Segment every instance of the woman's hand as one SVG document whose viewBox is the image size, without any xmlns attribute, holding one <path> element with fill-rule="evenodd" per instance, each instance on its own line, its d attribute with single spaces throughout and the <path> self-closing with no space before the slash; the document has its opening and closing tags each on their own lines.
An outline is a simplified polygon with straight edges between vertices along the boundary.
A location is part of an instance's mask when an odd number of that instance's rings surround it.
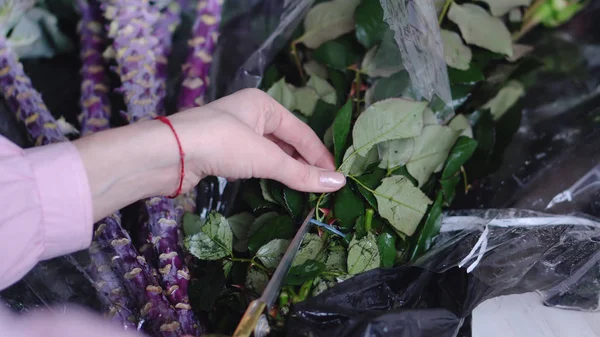
<svg viewBox="0 0 600 337">
<path fill-rule="evenodd" d="M 203 178 L 210 175 L 225 177 L 231 180 L 256 177 L 277 180 L 293 189 L 308 192 L 332 192 L 342 187 L 346 183 L 343 174 L 336 172 L 332 155 L 310 128 L 265 93 L 256 89 L 246 89 L 201 107 L 174 114 L 169 119 L 178 135 L 185 154 L 185 176 L 183 190 L 188 191 Z M 176 190 L 180 177 L 179 153 L 176 140 L 170 129 L 159 121 L 148 121 L 114 129 L 83 138 L 75 142 L 83 160 L 92 191 L 94 207 L 94 219 L 98 220 L 114 211 L 140 199 L 156 195 L 170 195 Z"/>
</svg>

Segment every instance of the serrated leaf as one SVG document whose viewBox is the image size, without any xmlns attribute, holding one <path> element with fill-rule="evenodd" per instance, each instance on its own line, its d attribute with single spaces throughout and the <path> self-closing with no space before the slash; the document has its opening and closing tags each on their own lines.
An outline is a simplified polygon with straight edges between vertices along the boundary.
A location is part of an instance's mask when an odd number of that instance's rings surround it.
<svg viewBox="0 0 600 337">
<path fill-rule="evenodd" d="M 333 209 L 333 214 L 340 222 L 343 228 L 351 229 L 357 217 L 363 214 L 365 210 L 363 201 L 351 189 L 348 185 L 347 185 L 335 193 Z"/>
<path fill-rule="evenodd" d="M 510 32 L 501 20 L 490 15 L 486 10 L 479 6 L 469 3 L 461 5 L 452 2 L 448 15 L 448 19 L 458 25 L 462 36 L 466 42 L 489 50 L 494 52 L 503 54 L 511 57 L 513 54 L 512 40 Z"/>
<path fill-rule="evenodd" d="M 292 218 L 288 216 L 277 216 L 276 218 L 272 219 L 256 230 L 250 237 L 248 243 L 248 249 L 253 253 L 257 251 L 260 247 L 274 239 L 291 239 L 294 234 L 294 227 Z"/>
<path fill-rule="evenodd" d="M 372 190 L 381 184 L 382 179 L 386 176 L 386 170 L 377 168 L 371 172 L 363 175 L 357 178 L 363 185 Z M 377 202 L 375 196 L 369 191 L 362 186 L 358 184 L 358 190 L 373 208 L 377 208 Z"/>
<path fill-rule="evenodd" d="M 377 240 L 379 252 L 381 259 L 381 267 L 391 267 L 394 265 L 396 256 L 395 239 L 391 234 L 387 233 L 382 233 Z"/>
<path fill-rule="evenodd" d="M 320 275 L 325 269 L 325 264 L 321 262 L 313 260 L 309 260 L 300 265 L 295 266 L 291 267 L 288 273 L 284 279 L 284 284 L 291 285 L 301 285 L 307 281 L 311 280 Z"/>
<path fill-rule="evenodd" d="M 333 129 L 333 125 L 326 130 L 323 136 L 323 142 L 326 147 L 330 150 L 335 151 L 333 148 L 334 146 Z"/>
<path fill-rule="evenodd" d="M 229 260 L 223 260 L 223 273 L 226 279 L 228 277 L 231 271 L 233 264 L 233 262 Z"/>
<path fill-rule="evenodd" d="M 447 179 L 457 174 L 460 170 L 460 169 L 473 154 L 477 147 L 477 141 L 468 137 L 460 136 L 452 148 L 446 162 L 444 170 L 442 174 L 442 179 Z"/>
<path fill-rule="evenodd" d="M 251 224 L 247 234 L 249 236 L 253 234 L 259 229 L 266 224 L 272 221 L 278 217 L 279 217 L 278 213 L 276 212 L 267 212 L 257 217 Z"/>
<path fill-rule="evenodd" d="M 357 155 L 366 156 L 371 149 L 378 143 L 389 140 L 408 138 L 414 137 L 420 134 L 423 127 L 423 112 L 427 106 L 427 102 L 419 102 L 393 98 L 378 102 L 367 108 L 358 118 L 355 123 L 352 134 L 353 144 Z"/>
<path fill-rule="evenodd" d="M 208 216 L 205 223 L 201 228 L 201 231 L 191 236 L 187 236 L 184 240 L 184 245 L 190 253 L 199 259 L 204 260 L 216 260 L 231 255 L 233 238 L 232 231 L 226 218 L 216 212 L 211 212 Z"/>
<path fill-rule="evenodd" d="M 371 77 L 388 77 L 404 69 L 402 61 L 402 56 L 399 48 L 395 41 L 393 31 L 388 28 L 384 34 L 380 44 L 370 49 L 365 55 L 361 64 L 361 71 Z"/>
<path fill-rule="evenodd" d="M 350 242 L 348 251 L 347 268 L 349 274 L 353 275 L 361 273 L 380 267 L 381 261 L 378 247 L 374 236 L 370 232 L 366 236 L 359 240 L 354 239 Z"/>
<path fill-rule="evenodd" d="M 322 254 L 325 247 L 325 243 L 322 238 L 315 234 L 307 233 L 304 237 L 301 245 L 292 263 L 292 267 L 296 266 L 301 265 L 310 260 L 318 260 L 318 257 Z"/>
<path fill-rule="evenodd" d="M 525 93 L 525 89 L 521 83 L 515 80 L 511 80 L 504 86 L 500 90 L 497 95 L 485 104 L 482 108 L 485 109 L 489 109 L 495 121 L 504 115 Z"/>
<path fill-rule="evenodd" d="M 267 94 L 277 101 L 279 103 L 288 110 L 292 111 L 296 109 L 296 102 L 294 94 L 292 90 L 285 81 L 285 77 L 280 79 L 280 80 L 276 82 L 267 90 Z"/>
<path fill-rule="evenodd" d="M 319 99 L 318 93 L 312 88 L 307 86 L 305 87 L 296 88 L 290 85 L 289 86 L 291 91 L 293 92 L 295 105 L 294 109 L 298 110 L 302 115 L 309 117 L 313 114 L 316 104 Z"/>
<path fill-rule="evenodd" d="M 452 119 L 448 125 L 448 126 L 454 130 L 459 131 L 461 132 L 460 136 L 463 136 L 471 138 L 473 137 L 473 133 L 472 128 L 468 119 L 462 114 L 458 114 Z"/>
<path fill-rule="evenodd" d="M 427 219 L 419 235 L 418 239 L 411 257 L 411 261 L 415 261 L 414 260 L 432 247 L 433 241 L 440 231 L 442 219 L 442 206 L 443 200 L 442 195 L 443 194 L 439 193 L 436 198 L 436 199 L 427 216 Z"/>
<path fill-rule="evenodd" d="M 267 286 L 269 279 L 267 274 L 263 271 L 259 269 L 255 268 L 249 268 L 246 278 L 245 287 L 250 290 L 258 294 L 261 294 Z"/>
<path fill-rule="evenodd" d="M 324 43 L 313 52 L 312 56 L 315 60 L 335 69 L 344 70 L 358 61 L 361 54 L 360 47 L 352 37 L 351 35 L 346 35 L 337 39 L 330 41 Z"/>
<path fill-rule="evenodd" d="M 406 168 L 406 166 L 402 166 L 392 170 L 389 174 L 389 176 L 396 176 L 398 175 L 406 177 L 414 186 L 418 186 L 418 181 L 410 174 Z"/>
<path fill-rule="evenodd" d="M 334 105 L 337 103 L 337 96 L 336 91 L 326 80 L 315 75 L 310 77 L 307 83 L 307 87 L 313 89 L 317 93 L 318 97 L 327 103 Z"/>
<path fill-rule="evenodd" d="M 429 108 L 426 108 L 423 114 L 424 126 L 427 125 L 437 125 L 440 123 L 439 122 L 435 116 L 434 112 L 428 107 Z"/>
<path fill-rule="evenodd" d="M 413 138 L 406 139 L 402 139 L 386 141 L 378 144 L 377 145 L 380 161 L 379 167 L 383 169 L 392 169 L 396 167 L 405 165 L 411 158 L 413 154 L 414 146 L 415 142 Z"/>
<path fill-rule="evenodd" d="M 408 171 L 419 183 L 420 187 L 428 180 L 432 173 L 436 171 L 445 161 L 451 148 L 458 137 L 460 132 L 454 130 L 446 126 L 438 125 L 429 125 L 423 128 L 423 132 L 420 136 L 415 138 L 413 156 L 406 165 Z"/>
<path fill-rule="evenodd" d="M 256 219 L 251 213 L 246 212 L 233 215 L 227 219 L 229 223 L 233 233 L 235 239 L 233 246 L 234 250 L 240 252 L 245 252 L 247 249 L 247 242 L 250 228 Z"/>
<path fill-rule="evenodd" d="M 264 179 L 260 179 L 259 182 L 262 196 L 266 201 L 274 203 L 278 203 L 277 202 L 273 197 L 269 188 L 268 184 L 268 180 Z"/>
<path fill-rule="evenodd" d="M 444 49 L 444 56 L 447 66 L 462 70 L 469 70 L 470 64 L 472 58 L 472 54 L 471 50 L 468 46 L 464 44 L 459 34 L 448 30 L 442 29 L 440 32 L 443 43 Z"/>
<path fill-rule="evenodd" d="M 416 187 L 404 176 L 394 176 L 383 179 L 381 184 L 375 191 L 375 196 L 377 200 L 379 214 L 391 224 L 397 230 L 410 236 L 413 235 L 418 225 L 426 211 L 428 206 L 432 202 L 420 189 Z"/>
<path fill-rule="evenodd" d="M 328 78 L 328 72 L 326 67 L 318 62 L 314 60 L 310 60 L 304 64 L 304 69 L 308 75 L 313 76 L 317 76 L 324 79 Z"/>
<path fill-rule="evenodd" d="M 286 250 L 289 245 L 290 241 L 282 239 L 275 239 L 264 245 L 257 251 L 256 256 L 263 264 L 266 268 L 270 268 L 275 269 L 278 265 L 286 251 Z"/>
<path fill-rule="evenodd" d="M 483 80 L 484 80 L 484 75 L 479 67 L 472 63 L 469 68 L 470 69 L 464 70 L 460 70 L 453 68 L 448 68 L 448 74 L 450 81 L 451 85 L 458 84 L 463 84 L 474 85 Z"/>
<path fill-rule="evenodd" d="M 351 123 L 353 108 L 353 100 L 348 100 L 344 106 L 339 110 L 335 118 L 332 126 L 332 130 L 334 150 L 334 154 L 336 167 L 340 166 L 343 159 L 343 155 L 347 149 L 348 141 L 348 137 L 350 133 Z"/>
<path fill-rule="evenodd" d="M 185 212 L 182 218 L 182 224 L 184 232 L 185 235 L 188 236 L 193 235 L 199 232 L 200 232 L 201 228 L 204 224 L 202 220 L 199 215 L 189 212 Z"/>
<path fill-rule="evenodd" d="M 356 8 L 354 16 L 356 24 L 355 34 L 357 39 L 365 48 L 369 48 L 378 43 L 382 40 L 383 34 L 390 28 L 383 19 L 383 10 L 379 1 L 380 0 L 363 0 L 360 5 Z"/>
<path fill-rule="evenodd" d="M 400 71 L 388 77 L 385 77 L 376 79 L 371 87 L 365 92 L 365 102 L 366 106 L 370 106 L 373 104 L 387 99 L 401 97 L 412 99 L 418 97 L 414 87 L 413 86 L 407 71 Z"/>
<path fill-rule="evenodd" d="M 490 8 L 490 12 L 495 16 L 499 17 L 504 15 L 508 13 L 513 9 L 517 7 L 525 6 L 529 6 L 533 0 L 480 0 L 487 3 Z"/>
<path fill-rule="evenodd" d="M 259 181 L 255 179 L 246 181 L 243 185 L 243 188 L 241 188 L 241 196 L 243 201 L 250 207 L 253 212 L 261 211 L 267 209 L 273 209 L 274 204 L 263 199 L 261 192 Z"/>
<path fill-rule="evenodd" d="M 312 7 L 306 16 L 304 22 L 304 35 L 297 40 L 305 44 L 308 48 L 315 49 L 319 47 L 324 42 L 332 40 L 344 34 L 354 30 L 354 12 L 361 0 L 332 0 L 334 1 L 323 2 Z"/>
<path fill-rule="evenodd" d="M 346 268 L 347 254 L 345 249 L 341 246 L 337 246 L 332 248 L 328 255 L 325 263 L 327 271 L 337 272 L 341 272 L 346 273 Z"/>
<path fill-rule="evenodd" d="M 339 168 L 342 173 L 354 175 L 361 175 L 369 165 L 378 162 L 379 158 L 377 147 L 373 147 L 369 152 L 366 157 L 355 154 L 354 146 L 350 146 L 347 150 L 343 158 L 342 163 Z"/>
<path fill-rule="evenodd" d="M 305 194 L 295 190 L 289 189 L 291 188 L 284 187 L 283 191 L 283 195 L 284 205 L 286 209 L 292 217 L 296 219 L 300 218 L 303 214 L 306 199 Z"/>
<path fill-rule="evenodd" d="M 331 126 L 335 117 L 335 114 L 337 111 L 336 105 L 327 103 L 322 100 L 318 100 L 313 113 L 308 120 L 308 124 L 313 130 L 320 138 L 324 136 L 325 131 Z"/>
<path fill-rule="evenodd" d="M 354 239 L 359 240 L 363 238 L 367 233 L 365 226 L 365 219 L 366 219 L 365 215 L 360 215 L 356 220 L 354 226 Z"/>
</svg>

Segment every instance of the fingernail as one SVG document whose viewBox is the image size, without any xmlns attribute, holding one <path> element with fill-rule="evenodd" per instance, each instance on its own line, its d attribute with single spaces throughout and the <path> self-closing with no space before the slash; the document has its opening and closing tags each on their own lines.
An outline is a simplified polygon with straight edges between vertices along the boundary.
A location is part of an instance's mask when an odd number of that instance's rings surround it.
<svg viewBox="0 0 600 337">
<path fill-rule="evenodd" d="M 346 181 L 345 177 L 342 173 L 336 172 L 332 172 L 322 171 L 320 174 L 320 182 L 321 186 L 331 188 L 338 188 L 344 186 Z"/>
</svg>

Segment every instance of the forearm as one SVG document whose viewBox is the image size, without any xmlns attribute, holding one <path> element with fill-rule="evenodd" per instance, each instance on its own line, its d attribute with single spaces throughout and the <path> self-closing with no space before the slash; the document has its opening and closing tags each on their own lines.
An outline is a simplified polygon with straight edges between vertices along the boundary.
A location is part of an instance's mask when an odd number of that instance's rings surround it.
<svg viewBox="0 0 600 337">
<path fill-rule="evenodd" d="M 169 195 L 175 191 L 180 178 L 179 154 L 175 137 L 167 126 L 157 121 L 147 121 L 109 130 L 85 137 L 73 142 L 79 153 L 88 178 L 93 205 L 93 215 L 94 221 L 98 221 L 113 212 L 136 201 L 147 197 L 161 195 Z"/>
</svg>

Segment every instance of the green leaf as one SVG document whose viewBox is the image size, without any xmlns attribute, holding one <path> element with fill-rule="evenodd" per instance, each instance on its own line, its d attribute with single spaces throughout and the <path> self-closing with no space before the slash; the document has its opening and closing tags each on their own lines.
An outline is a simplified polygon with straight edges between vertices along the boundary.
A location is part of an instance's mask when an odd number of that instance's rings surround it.
<svg viewBox="0 0 600 337">
<path fill-rule="evenodd" d="M 273 84 L 267 91 L 267 94 L 274 99 L 289 111 L 293 111 L 296 107 L 296 101 L 294 93 L 290 87 L 285 81 L 285 76 L 278 81 Z"/>
<path fill-rule="evenodd" d="M 295 101 L 294 109 L 298 111 L 303 115 L 309 117 L 313 114 L 316 104 L 319 99 L 319 95 L 317 93 L 314 89 L 307 86 L 305 87 L 296 88 L 290 85 L 292 91 L 294 96 L 294 103 Z"/>
<path fill-rule="evenodd" d="M 40 7 L 34 7 L 24 13 L 13 28 L 7 40 L 9 46 L 19 59 L 44 58 L 50 58 L 56 55 L 72 51 L 74 46 L 70 39 L 60 30 L 58 20 L 54 14 Z"/>
<path fill-rule="evenodd" d="M 393 267 L 395 262 L 396 254 L 395 241 L 395 237 L 387 233 L 382 233 L 377 240 L 379 252 L 381 259 L 381 267 Z"/>
<path fill-rule="evenodd" d="M 325 264 L 321 262 L 313 260 L 309 260 L 300 265 L 295 266 L 291 267 L 288 273 L 284 279 L 284 284 L 291 285 L 301 285 L 307 281 L 311 280 L 320 275 L 325 269 Z"/>
<path fill-rule="evenodd" d="M 290 241 L 281 239 L 275 239 L 264 245 L 257 251 L 256 256 L 263 264 L 265 267 L 275 269 L 278 265 L 286 251 L 286 250 L 289 245 Z"/>
<path fill-rule="evenodd" d="M 327 271 L 336 272 L 341 272 L 346 273 L 346 268 L 347 254 L 345 248 L 341 246 L 334 246 L 330 250 L 325 263 Z"/>
<path fill-rule="evenodd" d="M 471 95 L 472 89 L 471 85 L 460 84 L 456 84 L 451 86 L 452 101 L 450 104 L 453 109 L 458 109 Z"/>
<path fill-rule="evenodd" d="M 284 216 L 278 216 L 269 220 L 260 227 L 256 229 L 254 233 L 250 237 L 248 243 L 248 248 L 251 252 L 255 252 L 263 245 L 275 239 L 292 239 L 294 232 L 293 219 L 285 214 Z"/>
<path fill-rule="evenodd" d="M 487 162 L 490 158 L 494 149 L 496 141 L 496 135 L 495 124 L 492 116 L 488 109 L 481 112 L 475 112 L 480 115 L 474 127 L 474 139 L 478 141 L 478 146 L 476 152 L 477 156 L 483 159 Z"/>
<path fill-rule="evenodd" d="M 332 124 L 334 120 L 337 109 L 335 105 L 327 103 L 322 100 L 318 100 L 314 110 L 313 114 L 309 117 L 308 124 L 313 130 L 319 138 L 322 138 L 325 132 Z"/>
<path fill-rule="evenodd" d="M 227 219 L 229 223 L 233 233 L 234 238 L 235 238 L 233 246 L 234 250 L 240 252 L 244 252 L 247 250 L 247 246 L 248 234 L 252 224 L 255 222 L 256 219 L 251 213 L 246 212 L 233 215 Z"/>
<path fill-rule="evenodd" d="M 337 39 L 330 41 L 324 43 L 312 53 L 313 59 L 335 69 L 344 70 L 351 65 L 355 64 L 359 58 L 361 53 L 360 46 L 358 46 L 351 35 L 346 35 Z"/>
<path fill-rule="evenodd" d="M 187 236 L 184 240 L 184 245 L 190 253 L 199 259 L 204 260 L 216 260 L 231 255 L 232 249 L 233 235 L 227 219 L 217 212 L 210 212 L 206 221 L 199 232 L 191 236 Z"/>
<path fill-rule="evenodd" d="M 304 34 L 297 40 L 309 48 L 315 49 L 325 42 L 329 41 L 354 30 L 354 12 L 361 0 L 335 0 L 321 3 L 312 7 L 306 16 L 304 22 Z"/>
<path fill-rule="evenodd" d="M 404 69 L 401 52 L 394 38 L 394 34 L 392 30 L 388 29 L 385 32 L 381 42 L 379 45 L 372 48 L 366 53 L 361 64 L 361 71 L 371 77 L 388 77 Z"/>
<path fill-rule="evenodd" d="M 489 109 L 495 121 L 504 115 L 525 93 L 525 89 L 521 83 L 515 80 L 511 80 L 504 86 L 500 90 L 495 97 L 490 100 L 481 108 L 485 109 Z"/>
<path fill-rule="evenodd" d="M 366 156 L 373 146 L 383 141 L 415 137 L 420 134 L 423 127 L 423 112 L 427 106 L 427 102 L 418 102 L 395 98 L 378 102 L 367 108 L 358 118 L 355 123 L 352 134 L 356 154 Z"/>
<path fill-rule="evenodd" d="M 366 107 L 381 101 L 392 98 L 402 97 L 414 99 L 418 96 L 413 86 L 407 71 L 400 71 L 389 77 L 380 78 L 375 80 L 373 84 L 367 91 L 365 94 Z"/>
<path fill-rule="evenodd" d="M 315 234 L 307 233 L 304 237 L 301 245 L 292 263 L 292 267 L 296 266 L 301 265 L 310 260 L 319 260 L 318 257 L 322 254 L 325 247 L 325 243 L 322 238 Z"/>
<path fill-rule="evenodd" d="M 283 193 L 284 185 L 278 181 L 272 180 L 263 179 L 261 182 L 261 188 L 263 192 L 263 198 L 266 194 L 269 196 L 273 203 L 283 206 L 285 202 L 284 200 Z"/>
<path fill-rule="evenodd" d="M 278 203 L 278 201 L 274 199 L 273 195 L 271 193 L 269 186 L 269 181 L 266 179 L 260 179 L 259 182 L 262 196 L 266 201 L 274 203 Z"/>
<path fill-rule="evenodd" d="M 304 69 L 308 75 L 313 76 L 317 76 L 324 79 L 328 78 L 328 73 L 327 68 L 323 65 L 314 60 L 310 60 L 304 64 Z"/>
<path fill-rule="evenodd" d="M 480 81 L 484 80 L 484 75 L 480 68 L 474 64 L 471 64 L 468 70 L 461 70 L 453 68 L 448 68 L 448 73 L 449 79 L 451 84 L 465 84 L 474 85 Z"/>
<path fill-rule="evenodd" d="M 364 202 L 354 193 L 348 185 L 347 185 L 335 193 L 333 210 L 333 214 L 340 222 L 343 228 L 350 229 L 354 225 L 356 218 L 365 213 Z"/>
<path fill-rule="evenodd" d="M 347 269 L 349 274 L 353 275 L 361 273 L 380 267 L 381 263 L 381 260 L 377 243 L 374 236 L 369 232 L 366 236 L 359 240 L 353 238 L 349 244 L 347 264 Z"/>
<path fill-rule="evenodd" d="M 366 48 L 370 48 L 381 41 L 384 34 L 390 28 L 383 19 L 383 10 L 379 0 L 363 0 L 360 5 L 356 9 L 354 15 L 356 26 L 355 32 L 357 40 Z"/>
<path fill-rule="evenodd" d="M 452 148 L 448 157 L 446 161 L 445 167 L 442 174 L 442 179 L 447 179 L 457 174 L 460 170 L 460 169 L 473 154 L 477 147 L 477 141 L 473 139 L 464 136 L 460 136 Z"/>
<path fill-rule="evenodd" d="M 354 226 L 354 238 L 358 240 L 362 239 L 367 233 L 366 229 L 365 228 L 365 222 L 366 216 L 364 215 L 360 215 L 356 220 Z"/>
<path fill-rule="evenodd" d="M 332 126 L 335 162 L 337 168 L 342 163 L 343 155 L 347 149 L 348 140 L 348 136 L 350 132 L 352 115 L 353 109 L 353 100 L 348 100 L 344 106 L 339 110 L 336 116 Z"/>
<path fill-rule="evenodd" d="M 315 75 L 310 77 L 307 83 L 307 87 L 312 89 L 316 92 L 318 97 L 327 103 L 334 105 L 337 103 L 337 95 L 335 90 L 326 80 Z"/>
<path fill-rule="evenodd" d="M 339 168 L 342 173 L 354 175 L 360 175 L 371 165 L 379 161 L 379 155 L 377 147 L 373 147 L 368 153 L 366 157 L 361 156 L 355 153 L 354 146 L 350 146 L 346 151 L 343 158 L 342 163 Z"/>
<path fill-rule="evenodd" d="M 335 106 L 341 105 L 348 99 L 348 95 L 350 88 L 350 84 L 353 79 L 352 73 L 349 71 L 340 71 L 332 68 L 328 68 L 329 78 L 336 91 L 338 100 Z"/>
<path fill-rule="evenodd" d="M 512 39 L 509 31 L 501 20 L 490 15 L 486 10 L 479 6 L 470 3 L 466 3 L 461 6 L 453 2 L 447 15 L 448 19 L 458 25 L 462 36 L 466 42 L 489 50 L 495 52 L 504 54 L 510 57 L 513 55 Z"/>
<path fill-rule="evenodd" d="M 386 176 L 386 171 L 379 168 L 375 168 L 372 172 L 363 175 L 357 178 L 361 183 L 370 189 L 373 190 L 380 185 L 382 180 Z M 369 191 L 363 187 L 358 184 L 358 189 L 359 191 L 367 201 L 373 208 L 377 208 L 377 201 L 374 195 Z"/>
<path fill-rule="evenodd" d="M 491 14 L 497 17 L 502 16 L 508 13 L 513 9 L 517 7 L 525 6 L 529 6 L 533 0 L 480 0 L 487 4 L 490 8 Z"/>
<path fill-rule="evenodd" d="M 198 233 L 203 225 L 203 223 L 199 215 L 189 212 L 185 212 L 182 219 L 182 224 L 185 236 L 189 236 Z"/>
<path fill-rule="evenodd" d="M 431 204 L 431 200 L 419 189 L 412 184 L 405 176 L 393 176 L 388 178 L 383 179 L 381 184 L 375 191 L 375 196 L 377 200 L 379 214 L 391 224 L 395 228 L 399 231 L 409 236 L 413 235 L 429 204 Z"/>
<path fill-rule="evenodd" d="M 269 279 L 268 275 L 263 271 L 257 268 L 250 268 L 247 273 L 245 287 L 250 290 L 258 294 L 261 294 L 267 286 Z"/>
<path fill-rule="evenodd" d="M 435 201 L 428 214 L 424 225 L 420 233 L 416 244 L 412 254 L 411 261 L 413 261 L 431 248 L 433 241 L 440 231 L 442 219 L 442 209 L 443 197 L 441 193 L 438 193 Z"/>
<path fill-rule="evenodd" d="M 283 196 L 284 204 L 286 209 L 294 219 L 298 219 L 298 218 L 302 217 L 304 211 L 306 199 L 305 194 L 295 190 L 289 189 L 291 188 L 284 187 L 283 192 Z"/>
<path fill-rule="evenodd" d="M 259 181 L 256 179 L 252 179 L 245 182 L 244 183 L 241 189 L 241 196 L 243 201 L 250 207 L 253 212 L 258 212 L 267 209 L 273 209 L 274 204 L 267 201 L 263 199 L 260 187 Z"/>
<path fill-rule="evenodd" d="M 424 125 L 438 125 L 439 123 L 433 111 L 429 108 L 429 107 L 425 109 L 423 116 L 424 121 Z"/>
<path fill-rule="evenodd" d="M 400 167 L 396 168 L 389 173 L 389 176 L 403 176 L 407 178 L 415 187 L 418 186 L 418 182 L 408 171 L 405 165 Z"/>
<path fill-rule="evenodd" d="M 448 30 L 442 29 L 440 32 L 443 43 L 445 60 L 447 65 L 450 67 L 462 70 L 467 70 L 469 69 L 472 56 L 472 53 L 470 48 L 464 44 L 459 34 Z"/>
<path fill-rule="evenodd" d="M 451 128 L 456 131 L 460 131 L 462 133 L 459 135 L 467 137 L 472 138 L 473 136 L 472 128 L 468 119 L 462 114 L 458 114 L 452 119 L 448 125 Z"/>
<path fill-rule="evenodd" d="M 386 141 L 378 144 L 377 146 L 380 158 L 380 162 L 379 167 L 383 169 L 392 169 L 396 167 L 405 165 L 412 157 L 415 146 L 415 142 L 414 138 L 410 138 L 406 139 L 401 139 Z"/>
<path fill-rule="evenodd" d="M 228 277 L 231 271 L 233 266 L 233 262 L 229 260 L 223 260 L 223 273 L 226 279 Z"/>
<path fill-rule="evenodd" d="M 444 197 L 444 201 L 448 204 L 451 204 L 453 200 L 456 193 L 456 188 L 459 183 L 461 179 L 461 175 L 457 175 L 446 179 L 440 180 L 440 183 Z"/>
<path fill-rule="evenodd" d="M 265 91 L 272 87 L 274 84 L 282 78 L 282 75 L 274 64 L 267 68 L 262 78 L 261 83 L 261 88 Z"/>
<path fill-rule="evenodd" d="M 448 127 L 440 125 L 431 125 L 424 127 L 422 135 L 415 138 L 414 150 L 412 158 L 406 165 L 408 171 L 419 183 L 420 187 L 428 180 L 432 173 L 437 171 L 445 161 L 452 146 L 458 137 L 460 132 L 455 131 Z"/>
</svg>

